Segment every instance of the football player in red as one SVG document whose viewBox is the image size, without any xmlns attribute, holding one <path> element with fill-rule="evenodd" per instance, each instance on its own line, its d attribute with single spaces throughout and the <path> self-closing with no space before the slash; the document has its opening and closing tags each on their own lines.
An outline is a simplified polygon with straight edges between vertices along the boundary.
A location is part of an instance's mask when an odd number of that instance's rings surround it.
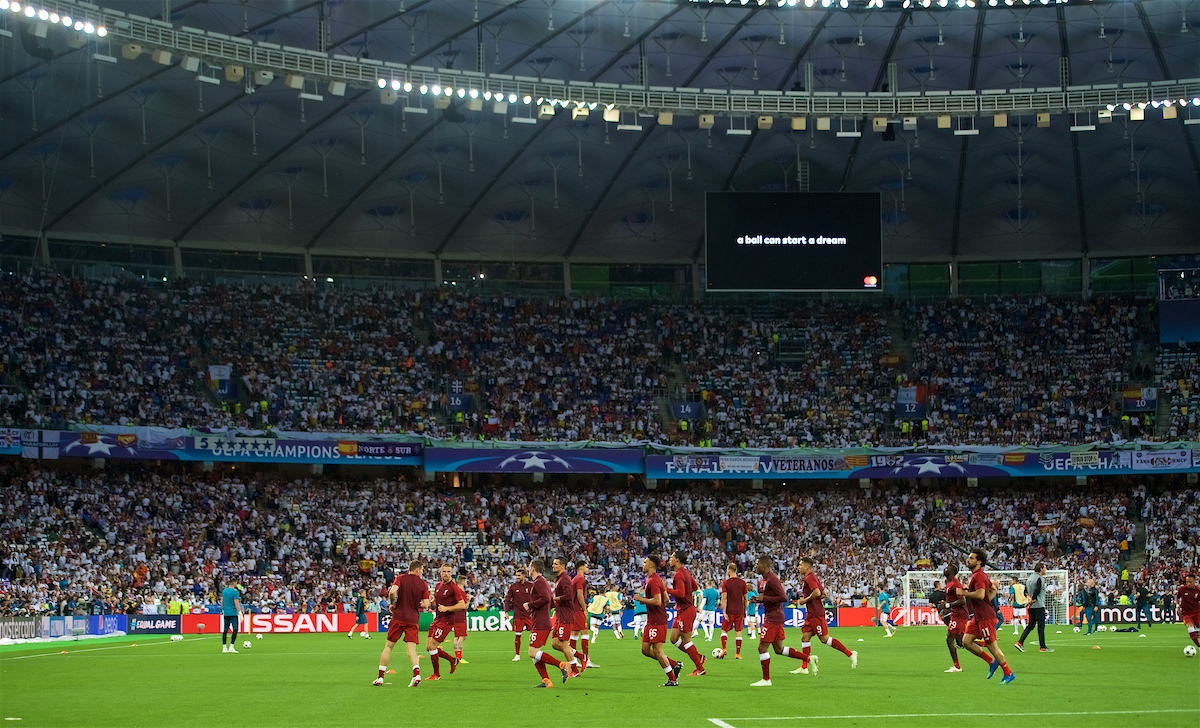
<svg viewBox="0 0 1200 728">
<path fill-rule="evenodd" d="M 696 667 L 690 676 L 705 676 L 704 659 L 695 647 L 692 638 L 697 612 L 694 601 L 694 595 L 699 589 L 699 585 L 686 567 L 686 554 L 682 551 L 676 551 L 669 556 L 669 565 L 674 571 L 672 578 L 672 587 L 668 587 L 668 594 L 675 599 L 676 609 L 676 617 L 670 633 L 670 642 L 690 657 Z"/>
<path fill-rule="evenodd" d="M 784 625 L 785 621 L 783 605 L 787 600 L 787 595 L 781 582 L 773 570 L 773 561 L 770 557 L 763 555 L 757 559 L 756 570 L 760 577 L 758 594 L 751 599 L 752 603 L 761 603 L 765 605 L 765 614 L 759 632 L 758 653 L 763 676 L 761 680 L 750 685 L 754 687 L 771 686 L 769 649 L 773 647 L 776 653 L 789 658 L 802 659 L 801 652 L 783 644 L 785 636 Z"/>
<path fill-rule="evenodd" d="M 967 566 L 972 570 L 967 584 L 961 595 L 966 598 L 966 606 L 970 619 L 967 624 L 966 633 L 970 638 L 965 641 L 964 646 L 971 652 L 990 664 L 988 676 L 989 680 L 998 668 L 1003 668 L 1004 676 L 1001 682 L 1005 684 L 1011 683 L 1015 678 L 997 642 L 996 628 L 998 619 L 993 602 L 997 589 L 983 570 L 986 565 L 986 552 L 981 548 L 974 548 L 967 556 Z M 986 654 L 980 646 L 975 642 L 974 637 L 980 638 L 991 655 Z"/>
<path fill-rule="evenodd" d="M 439 567 L 439 581 L 434 590 L 435 617 L 429 628 L 427 635 L 426 650 L 431 659 L 433 674 L 426 680 L 440 680 L 439 658 L 449 660 L 451 675 L 455 672 L 458 666 L 458 659 L 446 652 L 440 645 L 454 630 L 455 613 L 466 610 L 467 604 L 461 589 L 453 582 L 453 569 L 449 564 Z"/>
<path fill-rule="evenodd" d="M 418 686 L 421 681 L 419 663 L 416 647 L 419 637 L 419 611 L 429 608 L 430 603 L 428 586 L 422 577 L 424 565 L 419 561 L 412 561 L 407 574 L 397 576 L 388 590 L 388 600 L 391 607 L 391 616 L 386 641 L 379 660 L 378 677 L 373 681 L 373 685 L 380 686 L 384 684 L 384 679 L 392 650 L 397 642 L 403 641 L 412 665 L 412 677 L 408 687 Z"/>
<path fill-rule="evenodd" d="M 1188 573 L 1184 578 L 1184 584 L 1179 587 L 1177 591 L 1178 611 L 1182 621 L 1188 632 L 1190 639 L 1200 648 L 1200 641 L 1197 636 L 1200 631 L 1200 589 L 1196 584 L 1196 575 Z"/>
<path fill-rule="evenodd" d="M 554 623 L 552 637 L 552 647 L 563 653 L 570 668 L 572 677 L 579 675 L 578 660 L 574 649 L 571 645 L 571 634 L 575 626 L 575 613 L 578 608 L 577 597 L 574 581 L 567 570 L 568 560 L 564 557 L 556 557 L 551 568 L 556 576 L 554 587 Z"/>
<path fill-rule="evenodd" d="M 551 610 L 554 600 L 550 585 L 542 575 L 544 564 L 541 560 L 534 560 L 529 564 L 528 572 L 531 579 L 529 600 L 522 605 L 525 611 L 529 612 L 531 625 L 528 653 L 541 677 L 541 682 L 535 688 L 551 688 L 553 684 L 549 678 L 545 665 L 550 664 L 561 670 L 563 683 L 567 681 L 569 674 L 567 667 L 555 657 L 545 654 L 542 650 L 552 631 Z"/>
<path fill-rule="evenodd" d="M 731 630 L 735 631 L 735 658 L 741 660 L 742 636 L 746 614 L 746 602 L 747 586 L 745 581 L 739 577 L 739 569 L 736 563 L 730 563 L 727 568 L 727 578 L 721 583 L 720 596 L 720 608 L 723 618 L 722 625 L 720 658 L 724 658 L 727 653 L 727 647 L 728 635 Z"/>
<path fill-rule="evenodd" d="M 667 592 L 658 572 L 661 565 L 661 558 L 654 553 L 643 559 L 643 570 L 646 575 L 646 579 L 643 592 L 637 595 L 633 595 L 633 599 L 646 605 L 647 615 L 647 623 L 642 635 L 642 654 L 656 660 L 667 675 L 667 682 L 661 686 L 665 687 L 678 686 L 677 678 L 681 669 L 680 663 L 671 660 L 662 652 L 667 635 L 667 613 L 666 608 Z"/>
<path fill-rule="evenodd" d="M 857 667 L 858 653 L 847 648 L 839 641 L 829 635 L 825 610 L 822 601 L 825 595 L 823 585 L 814 571 L 814 563 L 810 557 L 803 557 L 799 563 L 798 570 L 803 579 L 798 605 L 806 608 L 806 616 L 802 631 L 802 666 L 790 672 L 794 674 L 807 674 L 810 662 L 813 675 L 818 672 L 818 657 L 811 655 L 810 640 L 815 635 L 820 642 L 840 651 L 849 657 L 852 670 Z"/>
<path fill-rule="evenodd" d="M 504 600 L 503 607 L 505 611 L 511 611 L 513 616 L 513 631 L 515 635 L 514 642 L 515 655 L 512 661 L 517 662 L 521 660 L 521 645 L 523 633 L 531 627 L 531 615 L 524 605 L 529 602 L 532 591 L 532 585 L 525 577 L 525 569 L 521 568 L 516 570 L 516 582 L 509 587 Z"/>
<path fill-rule="evenodd" d="M 958 657 L 957 648 L 963 647 L 963 637 L 969 617 L 966 606 L 966 600 L 962 595 L 965 590 L 964 586 L 957 576 L 959 571 L 958 566 L 954 564 L 949 564 L 943 569 L 943 574 L 946 578 L 946 583 L 944 588 L 945 604 L 950 611 L 946 618 L 947 631 L 946 643 L 952 659 L 953 666 L 944 672 L 953 673 L 962 672 Z"/>
</svg>

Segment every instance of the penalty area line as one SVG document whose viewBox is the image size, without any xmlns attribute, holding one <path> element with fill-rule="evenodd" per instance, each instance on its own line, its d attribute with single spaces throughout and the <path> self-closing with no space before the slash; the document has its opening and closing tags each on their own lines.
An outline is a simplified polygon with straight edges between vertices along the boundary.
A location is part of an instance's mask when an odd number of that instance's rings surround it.
<svg viewBox="0 0 1200 728">
<path fill-rule="evenodd" d="M 102 647 L 79 649 L 66 651 L 68 655 L 72 654 L 95 651 L 132 648 L 134 644 L 125 644 Z M 57 656 L 61 657 L 63 653 L 59 652 L 52 652 L 0 658 L 0 662 L 12 660 L 29 659 L 35 658 Z M 148 647 L 163 644 L 174 644 L 169 640 L 156 640 L 144 644 Z M 201 637 L 187 638 L 179 642 L 196 641 L 205 638 Z"/>
<path fill-rule="evenodd" d="M 752 717 L 743 717 L 722 719 L 709 717 L 708 721 L 721 728 L 736 728 L 727 721 L 795 721 L 818 720 L 866 719 L 936 718 L 945 717 L 995 717 L 997 713 L 961 712 L 950 713 L 886 714 L 830 715 Z M 1005 713 L 1004 716 L 1025 717 L 1064 716 L 1089 716 L 1194 713 L 1200 713 L 1200 708 L 1181 709 L 1118 710 L 1104 711 L 1073 711 Z"/>
</svg>

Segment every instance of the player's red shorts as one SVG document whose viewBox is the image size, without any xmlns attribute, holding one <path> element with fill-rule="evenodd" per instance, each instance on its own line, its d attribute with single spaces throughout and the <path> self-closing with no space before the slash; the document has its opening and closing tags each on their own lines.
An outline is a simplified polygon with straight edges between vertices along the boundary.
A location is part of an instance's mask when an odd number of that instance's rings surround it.
<svg viewBox="0 0 1200 728">
<path fill-rule="evenodd" d="M 759 635 L 759 642 L 773 643 L 784 639 L 785 635 L 784 625 L 776 623 L 769 623 L 763 625 Z"/>
<path fill-rule="evenodd" d="M 683 632 L 689 632 L 693 631 L 695 622 L 697 617 L 697 611 L 694 607 L 689 609 L 677 611 L 675 619 L 671 626 Z"/>
<path fill-rule="evenodd" d="M 456 637 L 463 637 L 467 636 L 468 630 L 468 625 L 464 621 L 459 623 L 455 623 L 453 631 Z"/>
<path fill-rule="evenodd" d="M 642 639 L 643 643 L 665 643 L 668 629 L 666 625 L 655 625 L 646 627 L 643 632 Z"/>
<path fill-rule="evenodd" d="M 585 611 L 581 610 L 576 613 L 573 625 L 573 631 L 581 632 L 588 630 L 587 621 L 587 614 Z"/>
<path fill-rule="evenodd" d="M 555 639 L 566 641 L 570 640 L 573 629 L 573 623 L 556 623 L 553 628 L 552 635 Z"/>
<path fill-rule="evenodd" d="M 954 617 L 949 617 L 946 623 L 947 629 L 947 634 L 950 636 L 960 636 L 964 634 L 966 626 L 962 621 Z"/>
<path fill-rule="evenodd" d="M 535 630 L 531 629 L 530 634 L 530 647 L 539 648 L 545 645 L 550 635 L 550 630 Z"/>
<path fill-rule="evenodd" d="M 1200 613 L 1186 613 L 1181 615 L 1181 620 L 1185 627 L 1189 627 L 1197 629 L 1200 629 Z"/>
<path fill-rule="evenodd" d="M 828 637 L 828 626 L 826 620 L 806 620 L 803 625 L 802 630 L 821 638 Z M 822 607 L 822 617 L 824 612 Z"/>
<path fill-rule="evenodd" d="M 436 642 L 441 643 L 453 631 L 454 627 L 453 623 L 433 621 L 428 630 L 428 637 Z"/>
<path fill-rule="evenodd" d="M 418 625 L 409 623 L 401 623 L 394 618 L 390 622 L 387 635 L 387 640 L 394 643 L 402 641 L 415 644 L 419 641 L 419 630 Z"/>
<path fill-rule="evenodd" d="M 989 644 L 996 641 L 997 637 L 995 629 L 996 625 L 996 621 L 983 621 L 972 619 L 967 624 L 965 634 L 982 638 L 985 644 Z"/>
<path fill-rule="evenodd" d="M 726 632 L 731 631 L 743 631 L 744 628 L 745 614 L 736 616 L 724 615 L 721 629 Z"/>
<path fill-rule="evenodd" d="M 520 634 L 527 630 L 532 630 L 531 620 L 527 618 L 513 618 L 513 631 L 518 634 Z"/>
</svg>

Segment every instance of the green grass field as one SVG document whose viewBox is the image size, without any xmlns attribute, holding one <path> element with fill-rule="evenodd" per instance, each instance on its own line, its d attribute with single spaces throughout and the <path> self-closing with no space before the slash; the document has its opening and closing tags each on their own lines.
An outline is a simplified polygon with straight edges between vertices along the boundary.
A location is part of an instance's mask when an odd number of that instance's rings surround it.
<svg viewBox="0 0 1200 728">
<path fill-rule="evenodd" d="M 145 726 L 179 728 L 190 726 L 408 726 L 420 720 L 442 725 L 669 726 L 756 728 L 788 728 L 807 725 L 903 726 L 950 726 L 972 716 L 1011 715 L 1019 726 L 1200 726 L 1200 659 L 1182 655 L 1188 641 L 1182 627 L 1159 625 L 1140 640 L 1137 634 L 1055 634 L 1049 630 L 1054 654 L 1016 653 L 1010 628 L 1001 642 L 1018 679 L 1009 686 L 986 678 L 986 665 L 970 655 L 962 657 L 963 674 L 943 674 L 949 663 L 941 628 L 910 628 L 887 640 L 880 629 L 834 628 L 833 635 L 860 653 L 859 668 L 851 672 L 847 658 L 829 647 L 813 644 L 822 664 L 818 676 L 787 675 L 799 662 L 776 656 L 772 661 L 773 688 L 749 688 L 760 675 L 752 641 L 747 641 L 742 660 L 709 660 L 707 677 L 682 677 L 679 689 L 660 688 L 664 675 L 628 634 L 621 642 L 604 632 L 591 652 L 599 667 L 551 690 L 530 689 L 539 680 L 529 660 L 512 663 L 512 634 L 472 633 L 465 646 L 466 664 L 455 675 L 408 690 L 408 659 L 397 650 L 387 686 L 372 687 L 382 638 L 348 640 L 344 635 L 268 635 L 237 655 L 221 654 L 218 637 L 188 637 L 176 644 L 161 636 L 125 637 L 40 647 L 4 647 L 0 653 L 0 718 L 20 726 Z M 697 642 L 705 655 L 719 642 Z M 799 645 L 799 630 L 789 630 L 789 643 Z M 423 675 L 430 672 L 428 659 L 422 659 Z"/>
</svg>

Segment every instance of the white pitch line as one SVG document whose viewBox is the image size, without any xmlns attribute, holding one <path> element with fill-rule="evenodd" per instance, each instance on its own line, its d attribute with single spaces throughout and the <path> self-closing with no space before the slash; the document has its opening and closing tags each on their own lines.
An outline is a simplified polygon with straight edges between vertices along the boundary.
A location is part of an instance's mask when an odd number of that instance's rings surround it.
<svg viewBox="0 0 1200 728">
<path fill-rule="evenodd" d="M 721 719 L 711 718 L 707 720 L 725 728 L 735 728 L 724 721 L 788 721 L 841 719 L 900 718 L 965 717 L 995 717 L 997 713 L 978 713 L 956 712 L 954 713 L 882 714 L 839 715 L 822 715 L 775 717 L 745 717 Z M 1200 713 L 1200 708 L 1186 709 L 1124 710 L 1103 711 L 1003 713 L 1007 716 L 1025 716 L 1029 717 L 1050 716 L 1090 716 L 1113 715 L 1163 714 L 1176 713 Z"/>
<path fill-rule="evenodd" d="M 104 647 L 73 650 L 66 651 L 68 654 L 115 649 L 130 648 L 134 646 L 133 644 L 124 644 Z M 52 656 L 61 656 L 62 652 L 52 652 L 30 655 L 26 655 L 7 658 L 0 658 L 1 661 L 24 659 Z M 144 646 L 154 646 L 162 644 L 171 644 L 170 640 L 146 642 Z M 180 640 L 184 642 L 205 639 L 202 637 Z"/>
</svg>

